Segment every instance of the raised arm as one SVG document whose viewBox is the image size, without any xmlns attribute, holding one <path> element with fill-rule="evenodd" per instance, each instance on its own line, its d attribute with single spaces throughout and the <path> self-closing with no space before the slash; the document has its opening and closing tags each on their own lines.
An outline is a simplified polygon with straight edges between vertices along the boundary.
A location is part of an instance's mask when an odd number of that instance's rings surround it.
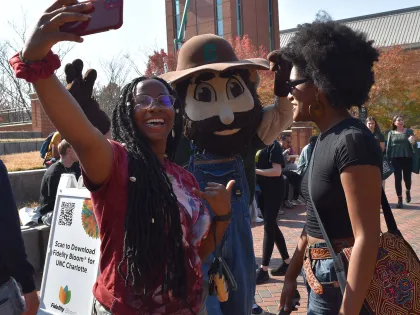
<svg viewBox="0 0 420 315">
<path fill-rule="evenodd" d="M 274 105 L 265 106 L 263 113 L 263 118 L 257 133 L 259 138 L 267 145 L 271 144 L 279 135 L 282 131 L 291 126 L 293 119 L 293 109 L 292 105 L 289 100 L 285 97 L 276 97 Z"/>
<path fill-rule="evenodd" d="M 292 67 L 291 63 L 283 59 L 279 50 L 270 53 L 267 58 L 270 62 L 270 70 L 275 72 L 274 89 L 274 94 L 276 97 L 274 105 L 266 106 L 264 109 L 263 118 L 257 133 L 260 139 L 267 145 L 271 144 L 278 136 L 280 132 L 291 126 L 293 119 L 293 106 L 287 98 L 289 92 L 288 83 Z"/>
<path fill-rule="evenodd" d="M 70 143 L 78 155 L 83 168 L 92 184 L 99 185 L 105 182 L 111 172 L 112 162 L 112 149 L 110 144 L 107 140 L 88 120 L 77 102 L 61 83 L 56 76 L 52 75 L 51 77 L 37 80 L 33 85 L 41 103 L 46 113 L 63 138 Z M 60 32 L 59 27 L 67 22 L 85 21 L 89 19 L 89 15 L 81 14 L 91 8 L 92 4 L 78 4 L 76 0 L 57 0 L 43 14 L 22 51 L 22 57 L 26 62 L 42 60 L 55 43 L 63 41 L 83 42 L 82 38 L 73 34 Z"/>
</svg>

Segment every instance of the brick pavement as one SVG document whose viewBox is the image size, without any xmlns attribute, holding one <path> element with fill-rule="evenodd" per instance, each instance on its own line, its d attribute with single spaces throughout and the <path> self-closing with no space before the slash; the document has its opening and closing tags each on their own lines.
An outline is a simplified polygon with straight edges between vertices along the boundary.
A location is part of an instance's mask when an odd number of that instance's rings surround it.
<svg viewBox="0 0 420 315">
<path fill-rule="evenodd" d="M 413 173 L 412 201 L 409 205 L 405 205 L 404 209 L 396 209 L 396 205 L 397 199 L 395 193 L 393 175 L 386 181 L 386 192 L 399 228 L 406 240 L 411 244 L 418 255 L 420 256 L 420 239 L 417 234 L 420 232 L 420 176 Z M 292 255 L 303 227 L 305 219 L 305 211 L 304 206 L 299 206 L 292 209 L 285 209 L 285 214 L 278 217 L 278 223 L 286 239 L 289 254 Z M 256 299 L 257 303 L 266 310 L 266 314 L 277 314 L 280 295 L 282 290 L 284 277 L 272 277 L 268 283 L 257 286 Z M 254 240 L 255 251 L 257 259 L 257 263 L 261 264 L 263 233 L 263 224 L 254 224 L 252 229 Z M 301 276 L 298 279 L 298 287 L 301 297 L 301 306 L 297 312 L 293 312 L 293 314 L 306 314 L 307 294 L 306 289 L 303 284 L 303 280 Z M 270 263 L 270 267 L 276 267 L 280 261 L 280 256 L 275 246 L 272 259 Z M 382 232 L 387 230 L 382 217 Z"/>
<path fill-rule="evenodd" d="M 386 187 L 387 195 L 399 227 L 407 241 L 411 244 L 418 255 L 420 256 L 420 238 L 416 236 L 420 231 L 420 176 L 413 173 L 412 203 L 403 209 L 395 209 L 396 199 L 394 188 L 394 180 L 392 176 L 387 180 Z M 279 225 L 285 237 L 290 255 L 293 254 L 297 241 L 303 227 L 305 219 L 305 210 L 302 205 L 293 209 L 285 209 L 285 214 L 278 217 L 279 221 Z M 284 277 L 274 277 L 266 284 L 257 286 L 256 300 L 259 305 L 264 308 L 267 314 L 277 314 L 278 305 L 283 284 Z M 252 229 L 254 240 L 254 245 L 258 264 L 261 264 L 263 233 L 263 224 L 255 224 Z M 292 314 L 301 315 L 306 314 L 307 293 L 303 285 L 303 281 L 300 276 L 298 279 L 298 287 L 301 297 L 301 306 L 298 311 Z M 280 261 L 280 255 L 275 247 L 271 263 L 271 267 L 277 266 Z M 38 291 L 40 288 L 42 275 L 37 275 L 37 283 Z M 385 231 L 385 225 L 383 224 L 382 230 Z"/>
</svg>

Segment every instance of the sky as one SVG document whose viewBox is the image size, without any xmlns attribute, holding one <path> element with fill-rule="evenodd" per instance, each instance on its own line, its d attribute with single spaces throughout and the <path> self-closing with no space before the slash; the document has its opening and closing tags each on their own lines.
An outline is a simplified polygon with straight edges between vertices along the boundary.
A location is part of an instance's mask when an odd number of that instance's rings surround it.
<svg viewBox="0 0 420 315">
<path fill-rule="evenodd" d="M 78 57 L 85 61 L 85 67 L 97 68 L 100 83 L 106 84 L 106 78 L 100 65 L 114 59 L 123 59 L 123 55 L 129 54 L 140 70 L 145 70 L 147 52 L 160 48 L 166 49 L 166 33 L 165 0 L 125 0 L 124 5 L 124 25 L 118 30 L 86 36 L 84 43 L 75 45 L 62 61 L 64 65 Z M 327 11 L 333 19 L 341 19 L 416 6 L 419 5 L 419 0 L 318 0 L 302 0 L 298 1 L 290 0 L 279 0 L 279 21 L 281 30 L 293 28 L 302 23 L 313 21 L 318 11 L 323 10 Z M 13 40 L 15 36 L 8 22 L 13 22 L 19 26 L 23 26 L 22 12 L 26 12 L 27 23 L 30 28 L 34 25 L 44 10 L 51 4 L 53 0 L 14 0 L 9 2 L 0 11 L 0 40 Z"/>
</svg>

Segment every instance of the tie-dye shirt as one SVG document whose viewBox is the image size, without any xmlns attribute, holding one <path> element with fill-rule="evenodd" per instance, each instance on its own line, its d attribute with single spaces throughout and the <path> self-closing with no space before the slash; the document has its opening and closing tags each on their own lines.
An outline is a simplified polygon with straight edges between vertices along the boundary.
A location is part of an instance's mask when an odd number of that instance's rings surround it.
<svg viewBox="0 0 420 315">
<path fill-rule="evenodd" d="M 96 191 L 91 187 L 94 210 L 100 230 L 101 248 L 100 274 L 93 289 L 94 297 L 114 315 L 170 315 L 191 315 L 190 307 L 195 313 L 201 308 L 202 284 L 201 260 L 197 252 L 202 242 L 206 237 L 210 228 L 210 215 L 203 202 L 191 192 L 194 187 L 199 189 L 199 185 L 191 173 L 169 161 L 165 161 L 165 170 L 171 182 L 175 195 L 177 196 L 183 233 L 183 241 L 186 260 L 185 264 L 187 272 L 188 294 L 188 301 L 182 302 L 174 299 L 167 295 L 162 295 L 159 285 L 145 306 L 139 297 L 134 295 L 131 288 L 126 288 L 124 282 L 117 269 L 123 255 L 124 235 L 124 225 L 127 203 L 127 186 L 129 181 L 128 168 L 128 155 L 126 150 L 121 144 L 111 141 L 113 152 L 113 165 L 109 179 Z M 90 187 L 87 177 L 83 174 L 86 187 Z"/>
</svg>

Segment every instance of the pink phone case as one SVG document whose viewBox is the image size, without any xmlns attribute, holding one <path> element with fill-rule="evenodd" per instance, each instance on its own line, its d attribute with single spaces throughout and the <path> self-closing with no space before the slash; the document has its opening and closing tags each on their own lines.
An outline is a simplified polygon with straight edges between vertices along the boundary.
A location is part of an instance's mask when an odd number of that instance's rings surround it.
<svg viewBox="0 0 420 315">
<path fill-rule="evenodd" d="M 63 32 L 73 33 L 82 36 L 103 32 L 113 29 L 117 29 L 121 27 L 123 23 L 123 0 L 89 0 L 93 5 L 93 9 L 89 12 L 84 13 L 91 14 L 92 18 L 88 21 L 84 22 L 77 22 L 67 23 L 60 27 L 60 31 Z"/>
</svg>

